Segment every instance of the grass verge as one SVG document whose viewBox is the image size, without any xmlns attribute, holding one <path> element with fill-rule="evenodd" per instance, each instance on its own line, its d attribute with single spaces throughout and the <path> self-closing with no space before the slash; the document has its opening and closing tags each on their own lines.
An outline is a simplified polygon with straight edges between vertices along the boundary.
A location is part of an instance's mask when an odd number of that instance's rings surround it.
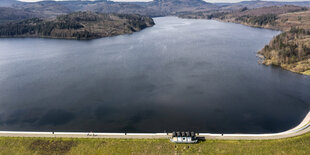
<svg viewBox="0 0 310 155">
<path fill-rule="evenodd" d="M 20 138 L 0 137 L 0 154 L 8 155 L 9 154 L 29 155 L 36 154 L 72 154 L 70 155 L 87 154 L 105 154 L 109 155 L 114 154 L 189 154 L 292 154 L 296 155 L 303 154 L 310 154 L 310 133 L 304 135 L 292 138 L 273 140 L 208 140 L 195 144 L 177 144 L 171 143 L 166 139 L 95 139 L 61 138 Z"/>
</svg>

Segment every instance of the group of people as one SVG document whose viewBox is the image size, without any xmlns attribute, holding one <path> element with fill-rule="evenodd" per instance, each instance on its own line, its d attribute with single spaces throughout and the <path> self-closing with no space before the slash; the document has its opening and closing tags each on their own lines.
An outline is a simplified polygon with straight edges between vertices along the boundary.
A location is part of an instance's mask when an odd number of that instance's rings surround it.
<svg viewBox="0 0 310 155">
<path fill-rule="evenodd" d="M 96 136 L 94 132 L 90 131 L 87 135 L 88 136 Z"/>
</svg>

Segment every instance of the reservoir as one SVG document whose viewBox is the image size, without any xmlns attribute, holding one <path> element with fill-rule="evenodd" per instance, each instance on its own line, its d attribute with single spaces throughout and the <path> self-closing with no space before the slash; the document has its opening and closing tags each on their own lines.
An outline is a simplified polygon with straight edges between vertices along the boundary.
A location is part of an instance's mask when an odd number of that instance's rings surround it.
<svg viewBox="0 0 310 155">
<path fill-rule="evenodd" d="M 29 131 L 62 131 L 127 132 L 160 132 L 177 130 L 216 133 L 267 133 L 284 131 L 298 125 L 309 111 L 310 99 L 310 77 L 293 73 L 276 67 L 260 65 L 255 54 L 266 45 L 276 35 L 281 32 L 248 27 L 239 24 L 225 23 L 212 20 L 202 20 L 182 19 L 174 17 L 155 18 L 155 26 L 130 35 L 124 35 L 87 41 L 52 39 L 28 38 L 0 39 L 0 130 Z"/>
</svg>

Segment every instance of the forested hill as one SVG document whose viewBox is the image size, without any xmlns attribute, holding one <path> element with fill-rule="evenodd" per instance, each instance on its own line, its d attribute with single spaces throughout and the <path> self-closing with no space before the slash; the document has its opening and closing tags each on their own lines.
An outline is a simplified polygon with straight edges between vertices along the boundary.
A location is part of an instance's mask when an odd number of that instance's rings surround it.
<svg viewBox="0 0 310 155">
<path fill-rule="evenodd" d="M 52 38 L 75 39 L 91 39 L 103 37 L 113 36 L 123 34 L 129 34 L 143 29 L 154 25 L 154 21 L 149 17 L 139 15 L 117 14 L 106 14 L 86 12 L 78 12 L 65 15 L 61 15 L 54 19 L 47 19 L 33 18 L 17 22 L 14 22 L 3 25 L 0 25 L 0 37 L 37 37 Z"/>
<path fill-rule="evenodd" d="M 160 16 L 173 15 L 178 12 L 187 11 L 198 11 L 213 10 L 219 8 L 215 5 L 201 0 L 155 0 L 148 2 L 117 2 L 105 0 L 86 1 L 76 0 L 72 1 L 66 0 L 64 1 L 44 1 L 33 3 L 17 3 L 11 6 L 17 9 L 24 10 L 28 11 L 32 13 L 40 14 L 46 17 L 53 16 L 61 14 L 65 14 L 69 12 L 86 11 L 90 11 L 104 13 L 110 13 L 133 14 L 137 14 L 151 16 Z"/>
<path fill-rule="evenodd" d="M 24 19 L 36 17 L 36 15 L 27 11 L 16 9 L 8 7 L 0 7 L 0 24 L 5 23 L 7 23 L 13 21 L 22 20 Z"/>
</svg>

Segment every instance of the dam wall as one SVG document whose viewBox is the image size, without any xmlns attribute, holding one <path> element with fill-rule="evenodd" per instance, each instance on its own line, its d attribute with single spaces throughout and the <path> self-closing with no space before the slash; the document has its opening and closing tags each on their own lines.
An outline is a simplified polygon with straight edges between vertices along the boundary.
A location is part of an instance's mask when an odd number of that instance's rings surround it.
<svg viewBox="0 0 310 155">
<path fill-rule="evenodd" d="M 132 138 L 142 139 L 147 138 L 170 138 L 172 135 L 172 133 L 111 133 L 89 132 L 40 132 L 18 131 L 0 131 L 0 137 L 59 137 L 82 138 L 125 138 L 123 139 Z M 197 133 L 197 137 L 203 137 L 207 139 L 250 139 L 248 140 L 255 139 L 276 139 L 292 137 L 304 134 L 310 132 L 310 111 L 299 125 L 289 130 L 283 132 L 277 133 L 255 134 L 232 134 L 210 133 Z"/>
</svg>

